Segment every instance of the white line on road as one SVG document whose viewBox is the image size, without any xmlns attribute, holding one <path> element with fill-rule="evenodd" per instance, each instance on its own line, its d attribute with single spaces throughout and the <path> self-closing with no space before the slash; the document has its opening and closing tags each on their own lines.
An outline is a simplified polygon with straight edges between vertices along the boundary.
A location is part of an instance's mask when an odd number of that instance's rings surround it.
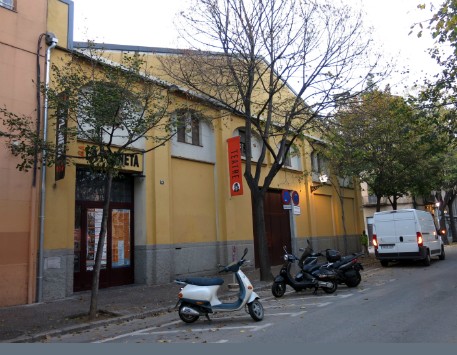
<svg viewBox="0 0 457 355">
<path fill-rule="evenodd" d="M 116 340 L 127 337 L 139 336 L 150 335 L 156 335 L 173 334 L 187 332 L 195 332 L 212 331 L 214 332 L 224 330 L 232 330 L 245 329 L 249 330 L 253 332 L 263 329 L 272 325 L 272 323 L 267 323 L 260 326 L 243 326 L 223 327 L 201 328 L 185 328 L 173 330 L 153 331 L 160 328 L 158 327 L 153 327 L 117 336 L 93 342 L 94 343 L 104 343 Z M 174 322 L 168 324 L 174 324 Z"/>
</svg>

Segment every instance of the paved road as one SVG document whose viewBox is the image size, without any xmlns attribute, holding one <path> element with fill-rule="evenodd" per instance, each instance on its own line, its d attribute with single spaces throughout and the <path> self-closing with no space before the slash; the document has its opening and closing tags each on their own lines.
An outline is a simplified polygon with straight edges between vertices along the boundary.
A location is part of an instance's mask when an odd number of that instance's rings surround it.
<svg viewBox="0 0 457 355">
<path fill-rule="evenodd" d="M 213 315 L 211 323 L 203 317 L 191 325 L 182 322 L 176 312 L 165 313 L 159 316 L 89 330 L 84 332 L 46 339 L 50 343 L 236 343 L 256 342 L 265 344 L 294 343 L 457 343 L 457 318 L 453 309 L 455 301 L 457 285 L 457 249 L 450 248 L 444 261 L 434 260 L 429 268 L 418 264 L 393 264 L 387 268 L 376 268 L 362 273 L 363 282 L 356 288 L 348 288 L 341 285 L 335 294 L 329 295 L 321 291 L 314 296 L 311 291 L 295 292 L 290 290 L 280 299 L 274 298 L 269 290 L 259 292 L 265 311 L 265 319 L 260 322 L 254 322 L 250 316 L 243 311 Z"/>
</svg>

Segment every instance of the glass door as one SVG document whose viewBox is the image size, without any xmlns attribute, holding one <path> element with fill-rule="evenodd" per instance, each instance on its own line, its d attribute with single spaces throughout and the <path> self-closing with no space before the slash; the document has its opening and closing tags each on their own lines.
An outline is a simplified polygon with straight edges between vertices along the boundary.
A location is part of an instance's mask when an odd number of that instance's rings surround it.
<svg viewBox="0 0 457 355">
<path fill-rule="evenodd" d="M 106 236 L 102 256 L 99 288 L 123 285 L 133 283 L 134 279 L 133 266 L 134 257 L 133 252 L 133 185 L 131 177 L 127 176 L 118 177 L 113 183 L 112 199 L 109 207 Z M 74 238 L 74 291 L 89 290 L 92 284 L 92 278 L 101 227 L 103 211 L 102 190 L 103 182 L 98 176 L 81 169 L 77 169 L 77 177 Z"/>
</svg>

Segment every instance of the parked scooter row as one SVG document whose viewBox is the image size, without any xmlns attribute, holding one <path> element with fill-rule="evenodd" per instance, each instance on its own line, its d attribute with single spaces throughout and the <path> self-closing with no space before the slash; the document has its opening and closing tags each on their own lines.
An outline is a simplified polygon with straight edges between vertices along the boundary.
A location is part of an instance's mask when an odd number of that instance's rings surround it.
<svg viewBox="0 0 457 355">
<path fill-rule="evenodd" d="M 320 288 L 329 295 L 337 290 L 338 284 L 344 283 L 350 287 L 356 287 L 361 281 L 360 271 L 364 267 L 356 260 L 362 253 L 352 254 L 342 258 L 336 250 L 326 249 L 327 262 L 318 264 L 318 257 L 324 255 L 319 252 L 314 252 L 308 239 L 308 245 L 306 249 L 299 249 L 304 252 L 299 259 L 284 247 L 284 263 L 279 274 L 274 280 L 272 287 L 272 292 L 275 297 L 283 297 L 287 285 L 298 291 L 306 289 L 314 289 L 314 293 Z M 221 267 L 220 273 L 225 272 L 234 273 L 239 289 L 236 301 L 223 303 L 218 299 L 218 291 L 224 280 L 218 277 L 191 277 L 183 279 L 176 279 L 175 282 L 182 286 L 178 296 L 178 301 L 175 307 L 182 321 L 192 323 L 198 320 L 200 316 L 204 316 L 210 321 L 209 314 L 216 312 L 222 312 L 237 311 L 244 308 L 255 321 L 261 321 L 264 316 L 264 310 L 258 295 L 254 292 L 252 284 L 245 274 L 241 270 L 241 266 L 247 262 L 246 257 L 248 250 L 246 247 L 240 260 Z M 291 272 L 291 267 L 296 261 L 301 269 L 294 277 Z"/>
<path fill-rule="evenodd" d="M 337 288 L 337 284 L 345 284 L 349 287 L 356 287 L 361 281 L 361 277 L 360 270 L 363 270 L 363 265 L 356 259 L 364 253 L 354 253 L 341 258 L 339 251 L 332 249 L 326 249 L 325 254 L 327 261 L 322 263 L 318 263 L 318 257 L 325 255 L 319 252 L 314 252 L 308 239 L 306 249 L 299 248 L 303 252 L 300 258 L 288 252 L 284 246 L 284 263 L 272 286 L 272 294 L 276 297 L 282 297 L 286 290 L 286 285 L 292 287 L 296 292 L 308 288 L 314 288 L 315 293 L 320 286 L 324 292 L 329 293 L 335 292 Z M 291 273 L 291 267 L 295 261 L 298 261 L 299 271 L 294 277 Z"/>
<path fill-rule="evenodd" d="M 325 252 L 326 262 L 321 263 L 319 264 L 315 263 L 315 268 L 322 267 L 329 267 L 333 269 L 337 272 L 337 280 L 338 284 L 345 284 L 349 287 L 357 287 L 361 281 L 361 276 L 360 271 L 363 270 L 363 265 L 357 259 L 365 253 L 355 253 L 342 257 L 338 250 L 332 249 L 326 249 Z M 314 252 L 312 248 L 309 240 L 307 240 L 307 247 L 300 258 L 299 263 L 300 268 L 302 267 L 305 260 L 313 260 L 319 256 L 323 256 L 323 254 Z"/>
<path fill-rule="evenodd" d="M 272 287 L 272 294 L 276 297 L 282 297 L 285 293 L 287 284 L 296 291 L 300 291 L 306 289 L 314 289 L 315 294 L 320 287 L 325 292 L 330 294 L 337 290 L 337 275 L 336 271 L 330 268 L 324 268 L 317 265 L 317 260 L 321 253 L 309 253 L 306 249 L 304 253 L 308 255 L 301 260 L 293 254 L 288 252 L 284 245 L 284 262 L 278 276 L 275 277 Z M 300 270 L 294 277 L 291 272 L 291 267 L 296 261 L 299 262 Z"/>
</svg>

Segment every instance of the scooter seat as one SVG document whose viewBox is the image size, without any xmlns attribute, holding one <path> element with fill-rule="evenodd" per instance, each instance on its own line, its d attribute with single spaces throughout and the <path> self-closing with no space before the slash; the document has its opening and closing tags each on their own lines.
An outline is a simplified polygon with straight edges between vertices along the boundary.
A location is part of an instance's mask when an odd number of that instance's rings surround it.
<svg viewBox="0 0 457 355">
<path fill-rule="evenodd" d="M 196 277 L 190 277 L 192 278 L 187 278 L 183 280 L 185 283 L 194 285 L 199 286 L 207 286 L 222 285 L 225 281 L 221 278 L 216 278 Z"/>
</svg>

